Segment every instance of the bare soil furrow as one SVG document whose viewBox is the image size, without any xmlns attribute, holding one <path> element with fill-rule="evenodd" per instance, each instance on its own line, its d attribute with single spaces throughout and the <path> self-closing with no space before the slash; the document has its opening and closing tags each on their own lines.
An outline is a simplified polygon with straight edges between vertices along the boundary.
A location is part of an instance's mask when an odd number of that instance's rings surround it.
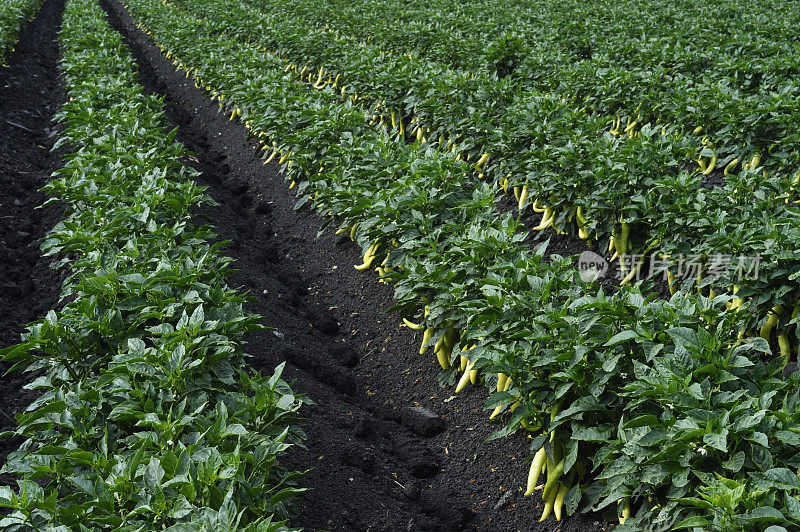
<svg viewBox="0 0 800 532">
<path fill-rule="evenodd" d="M 56 39 L 65 0 L 45 0 L 37 16 L 22 32 L 15 50 L 8 59 L 8 67 L 0 69 L 0 349 L 18 342 L 26 324 L 39 318 L 57 305 L 62 276 L 50 267 L 51 259 L 40 256 L 40 241 L 62 216 L 62 209 L 55 203 L 43 209 L 38 208 L 47 197 L 39 190 L 62 164 L 60 154 L 51 150 L 58 137 L 58 128 L 51 120 L 66 98 L 57 65 L 59 54 Z M 32 377 L 20 371 L 5 375 L 7 364 L 0 362 L 0 432 L 16 426 L 13 414 L 23 411 L 33 398 L 32 393 L 22 388 Z M 6 454 L 20 444 L 16 439 L 0 439 L 0 463 L 4 462 Z M 1 478 L 0 482 L 7 483 L 9 478 Z"/>
</svg>

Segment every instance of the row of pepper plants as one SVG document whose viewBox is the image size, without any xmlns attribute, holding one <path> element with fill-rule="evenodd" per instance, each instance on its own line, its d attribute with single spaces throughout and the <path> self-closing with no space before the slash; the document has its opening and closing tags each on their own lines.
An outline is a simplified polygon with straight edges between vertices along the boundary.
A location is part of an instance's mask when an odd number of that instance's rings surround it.
<svg viewBox="0 0 800 532">
<path fill-rule="evenodd" d="M 533 251 L 523 243 L 527 235 L 510 213 L 497 213 L 497 188 L 473 174 L 471 165 L 451 152 L 420 143 L 404 144 L 372 120 L 372 113 L 328 87 L 320 91 L 287 70 L 285 61 L 262 46 L 231 38 L 216 22 L 193 17 L 161 0 L 133 0 L 126 3 L 132 15 L 171 60 L 234 117 L 238 117 L 271 157 L 280 152 L 280 163 L 298 192 L 297 208 L 307 206 L 326 216 L 342 238 L 352 237 L 365 251 L 360 269 L 376 268 L 381 280 L 393 284 L 397 306 L 411 327 L 424 329 L 421 353 L 432 352 L 443 369 L 442 382 L 483 383 L 493 390 L 486 407 L 505 420 L 495 439 L 520 431 L 531 434 L 531 475 L 525 493 L 532 493 L 543 469 L 544 517 L 583 510 L 615 509 L 629 530 L 704 527 L 764 528 L 772 522 L 772 531 L 800 528 L 798 465 L 800 442 L 795 426 L 798 413 L 797 377 L 782 378 L 783 361 L 772 355 L 764 338 L 740 338 L 741 313 L 724 311 L 727 296 L 710 299 L 698 294 L 676 295 L 669 302 L 643 295 L 638 287 L 624 287 L 612 296 L 580 279 L 571 260 L 553 256 L 544 261 L 545 246 Z"/>
<path fill-rule="evenodd" d="M 523 208 L 527 197 L 536 198 L 532 206 L 543 213 L 538 230 L 549 226 L 600 242 L 601 249 L 621 255 L 645 255 L 621 264 L 631 280 L 641 273 L 640 267 L 650 261 L 667 270 L 671 280 L 689 271 L 683 288 L 702 289 L 707 296 L 723 293 L 739 295 L 733 306 L 742 310 L 746 329 L 759 328 L 765 338 L 779 345 L 787 362 L 798 344 L 795 309 L 800 293 L 791 280 L 800 267 L 792 247 L 799 233 L 794 199 L 798 164 L 797 91 L 778 91 L 762 110 L 752 108 L 759 95 L 747 100 L 729 95 L 727 108 L 710 83 L 689 102 L 685 83 L 681 111 L 713 102 L 727 118 L 725 145 L 740 146 L 723 159 L 711 146 L 706 127 L 697 132 L 694 123 L 660 126 L 643 118 L 608 122 L 608 114 L 588 111 L 557 95 L 518 90 L 512 82 L 441 69 L 419 58 L 385 54 L 380 49 L 274 15 L 262 14 L 236 0 L 213 3 L 196 0 L 175 0 L 186 13 L 217 22 L 216 30 L 277 52 L 291 72 L 322 90 L 331 90 L 374 112 L 373 119 L 427 146 L 455 150 L 480 173 L 505 187 L 513 186 Z M 704 176 L 725 167 L 724 185 L 708 190 L 701 186 Z M 736 121 L 770 122 L 768 128 L 734 129 Z M 751 279 L 742 279 L 742 267 L 756 271 Z M 678 257 L 691 257 L 694 264 L 687 268 Z M 628 101 L 624 91 L 616 93 L 618 102 Z M 597 94 L 609 90 L 597 85 Z"/>
<path fill-rule="evenodd" d="M 517 67 L 539 63 L 546 69 L 558 66 L 542 61 L 544 54 L 567 63 L 590 60 L 612 60 L 625 67 L 671 61 L 677 66 L 686 66 L 687 53 L 693 55 L 692 63 L 701 73 L 722 54 L 733 50 L 745 55 L 753 51 L 762 37 L 785 36 L 784 46 L 797 37 L 797 12 L 780 2 L 763 1 L 743 7 L 735 2 L 673 2 L 666 6 L 653 2 L 632 1 L 583 3 L 542 1 L 532 2 L 508 0 L 492 3 L 481 0 L 462 2 L 433 1 L 424 5 L 410 5 L 399 0 L 333 1 L 323 5 L 305 0 L 281 2 L 267 0 L 256 3 L 266 11 L 378 44 L 385 50 L 397 53 L 418 53 L 455 68 L 493 72 L 500 76 L 516 74 Z M 724 28 L 705 23 L 711 12 Z M 772 60 L 771 50 L 763 49 L 758 58 Z M 772 16 L 780 10 L 782 17 Z"/>
<path fill-rule="evenodd" d="M 426 6 L 423 14 L 413 7 L 387 2 L 353 4 L 349 9 L 336 4 L 319 5 L 298 1 L 286 3 L 249 3 L 294 26 L 320 25 L 320 21 L 348 15 L 338 31 L 349 37 L 354 34 L 348 29 L 364 23 L 368 37 L 385 34 L 388 38 L 379 40 L 380 45 L 406 45 L 410 40 L 388 37 L 408 18 L 424 23 L 432 17 L 448 16 L 447 27 L 427 30 L 429 41 L 402 51 L 427 55 L 449 37 L 449 31 L 463 23 L 470 29 L 457 37 L 458 48 L 471 50 L 460 54 L 467 62 L 459 70 L 479 75 L 496 74 L 495 69 L 483 67 L 483 55 L 497 53 L 511 58 L 500 62 L 516 64 L 510 77 L 522 88 L 558 93 L 597 112 L 608 114 L 630 113 L 636 116 L 641 110 L 668 123 L 679 123 L 693 130 L 699 125 L 712 126 L 730 113 L 722 112 L 708 116 L 714 110 L 705 108 L 703 95 L 714 94 L 715 100 L 732 98 L 730 92 L 770 94 L 794 78 L 798 63 L 796 56 L 800 12 L 790 9 L 780 17 L 770 16 L 777 7 L 770 2 L 758 2 L 745 13 L 732 3 L 715 4 L 712 8 L 702 3 L 677 2 L 666 6 L 655 3 L 595 2 L 578 6 L 554 2 L 530 3 L 525 7 L 507 1 L 495 6 L 488 22 L 480 1 L 460 7 L 481 15 L 477 21 L 452 9 Z M 516 23 L 529 32 L 519 50 L 494 53 L 483 32 L 499 34 L 491 22 L 507 27 Z M 716 10 L 727 23 L 725 32 L 703 23 L 701 15 Z M 573 51 L 573 40 L 587 40 L 587 51 Z M 700 101 L 698 109 L 687 110 L 687 98 Z M 740 128 L 749 125 L 740 121 L 747 115 L 739 112 L 733 116 Z M 355 11 L 366 12 L 367 22 L 355 20 Z M 666 104 L 682 109 L 661 109 Z M 292 16 L 298 6 L 303 13 Z"/>
<path fill-rule="evenodd" d="M 64 166 L 44 189 L 66 208 L 65 218 L 47 235 L 42 251 L 58 259 L 57 266 L 66 269 L 60 309 L 29 325 L 21 343 L 1 351 L 13 369 L 25 368 L 36 377 L 28 386 L 38 397 L 17 419 L 19 427 L 10 433 L 23 441 L 18 451 L 10 454 L 1 472 L 17 476 L 17 488 L 0 487 L 0 505 L 7 510 L 0 522 L 2 530 L 238 530 L 256 532 L 289 530 L 287 504 L 300 490 L 292 485 L 299 473 L 289 471 L 278 462 L 281 454 L 305 437 L 296 425 L 298 408 L 308 399 L 295 395 L 281 376 L 283 364 L 268 376 L 252 371 L 245 363 L 242 335 L 261 328 L 260 317 L 243 311 L 244 295 L 226 285 L 231 260 L 223 255 L 211 227 L 193 222 L 192 211 L 197 205 L 214 203 L 192 179 L 197 174 L 178 161 L 187 152 L 166 127 L 161 98 L 144 93 L 133 70 L 134 60 L 119 34 L 110 28 L 101 9 L 94 0 L 68 0 L 59 37 L 63 56 L 59 65 L 70 97 L 56 118 L 65 126 L 58 144 L 71 147 Z"/>
<path fill-rule="evenodd" d="M 746 50 L 730 47 L 740 43 L 739 35 L 730 36 L 718 47 L 708 44 L 711 49 L 729 47 L 714 56 L 715 67 L 704 70 L 698 68 L 711 60 L 686 44 L 686 35 L 670 44 L 655 40 L 634 48 L 646 51 L 621 65 L 616 55 L 585 61 L 564 60 L 546 53 L 524 55 L 540 58 L 540 63 L 520 77 L 525 84 L 493 86 L 492 81 L 466 82 L 463 78 L 473 76 L 472 72 L 447 72 L 443 66 L 404 56 L 387 59 L 383 50 L 358 45 L 339 35 L 328 35 L 297 20 L 283 20 L 280 9 L 271 10 L 268 18 L 239 10 L 237 14 L 249 23 L 257 19 L 265 23 L 259 28 L 260 40 L 270 39 L 273 46 L 293 60 L 327 69 L 334 65 L 335 74 L 344 78 L 358 77 L 353 92 L 366 83 L 366 93 L 399 115 L 421 116 L 420 123 L 428 113 L 417 113 L 418 99 L 446 98 L 435 102 L 439 109 L 456 105 L 457 112 L 445 117 L 438 133 L 458 137 L 460 133 L 466 142 L 480 147 L 482 135 L 498 126 L 496 115 L 508 106 L 525 108 L 531 95 L 525 94 L 531 87 L 546 94 L 555 93 L 581 104 L 581 110 L 602 117 L 598 129 L 586 132 L 600 137 L 604 128 L 619 136 L 623 133 L 636 135 L 645 123 L 652 122 L 678 128 L 698 140 L 693 158 L 699 156 L 702 170 L 726 167 L 726 174 L 745 164 L 752 166 L 754 159 L 781 168 L 787 163 L 776 138 L 791 143 L 793 129 L 782 125 L 795 107 L 796 97 L 785 82 L 797 68 L 796 53 L 775 53 L 779 50 L 792 52 L 795 40 L 786 24 L 762 33 L 745 26 L 746 34 L 754 41 Z M 461 131 L 456 125 L 467 116 L 475 122 L 475 107 L 489 113 L 489 117 L 477 117 L 479 131 Z M 631 38 L 609 40 L 631 48 Z M 264 33 L 264 27 L 280 25 L 280 32 Z M 372 91 L 377 85 L 385 95 L 384 101 Z M 688 48 L 687 58 L 682 58 L 676 49 Z M 767 151 L 779 160 L 765 161 Z M 508 154 L 503 153 L 496 160 L 509 161 Z M 387 72 L 395 83 L 386 83 Z M 427 79 L 436 79 L 438 84 L 430 84 Z M 435 109 L 429 100 L 427 110 Z M 660 59 L 652 56 L 657 53 L 664 55 Z M 460 108 L 458 101 L 469 102 Z"/>
<path fill-rule="evenodd" d="M 0 66 L 3 66 L 5 60 L 12 52 L 19 36 L 22 27 L 33 18 L 41 3 L 41 0 L 0 0 Z"/>
</svg>

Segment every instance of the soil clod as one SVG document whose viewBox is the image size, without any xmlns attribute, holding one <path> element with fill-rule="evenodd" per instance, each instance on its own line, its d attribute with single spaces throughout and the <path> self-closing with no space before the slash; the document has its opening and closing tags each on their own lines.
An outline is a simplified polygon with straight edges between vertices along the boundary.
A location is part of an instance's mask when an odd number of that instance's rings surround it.
<svg viewBox="0 0 800 532">
<path fill-rule="evenodd" d="M 416 406 L 403 409 L 401 416 L 403 423 L 416 434 L 425 437 L 432 437 L 444 431 L 445 427 L 444 420 L 438 415 L 426 408 L 421 406 Z"/>
</svg>

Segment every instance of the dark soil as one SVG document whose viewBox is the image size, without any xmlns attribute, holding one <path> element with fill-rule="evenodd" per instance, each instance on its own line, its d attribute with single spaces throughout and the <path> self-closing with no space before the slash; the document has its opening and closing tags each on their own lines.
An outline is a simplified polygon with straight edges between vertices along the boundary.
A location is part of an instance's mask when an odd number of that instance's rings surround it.
<svg viewBox="0 0 800 532">
<path fill-rule="evenodd" d="M 61 282 L 60 274 L 49 267 L 51 259 L 40 257 L 39 242 L 61 217 L 62 209 L 55 205 L 37 209 L 47 197 L 38 190 L 63 163 L 58 153 L 50 151 L 57 138 L 57 128 L 52 122 L 53 115 L 66 99 L 57 66 L 58 50 L 55 38 L 61 22 L 64 0 L 46 0 L 34 21 L 22 32 L 16 49 L 8 59 L 8 67 L 0 69 L 0 349 L 18 343 L 25 324 L 41 317 L 57 305 Z M 9 365 L 0 363 L 0 432 L 16 427 L 13 414 L 23 411 L 33 399 L 32 393 L 21 388 L 31 377 L 21 372 L 4 375 Z M 0 440 L 0 464 L 8 453 L 21 443 L 13 439 Z"/>
</svg>

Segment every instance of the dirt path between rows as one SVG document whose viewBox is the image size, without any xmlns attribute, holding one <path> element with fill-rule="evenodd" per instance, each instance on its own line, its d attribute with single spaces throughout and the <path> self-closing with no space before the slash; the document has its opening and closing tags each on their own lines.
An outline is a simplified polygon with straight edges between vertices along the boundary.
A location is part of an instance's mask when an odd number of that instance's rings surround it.
<svg viewBox="0 0 800 532">
<path fill-rule="evenodd" d="M 59 54 L 55 38 L 61 22 L 64 0 L 46 0 L 36 18 L 21 34 L 16 49 L 8 59 L 8 67 L 0 69 L 0 349 L 17 343 L 24 329 L 23 325 L 41 317 L 57 304 L 62 276 L 49 267 L 51 261 L 40 256 L 39 241 L 62 217 L 62 209 L 55 204 L 43 209 L 37 209 L 47 197 L 39 191 L 54 171 L 62 166 L 60 154 L 50 150 L 57 139 L 57 127 L 52 122 L 53 115 L 66 99 L 57 65 Z M 21 372 L 4 375 L 8 366 L 0 361 L 0 432 L 14 428 L 16 423 L 12 415 L 23 411 L 33 398 L 33 394 L 22 387 L 31 377 Z M 0 440 L 0 463 L 4 462 L 7 453 L 21 443 L 14 439 Z M 8 482 L 8 478 L 0 478 L 0 483 Z"/>
</svg>

